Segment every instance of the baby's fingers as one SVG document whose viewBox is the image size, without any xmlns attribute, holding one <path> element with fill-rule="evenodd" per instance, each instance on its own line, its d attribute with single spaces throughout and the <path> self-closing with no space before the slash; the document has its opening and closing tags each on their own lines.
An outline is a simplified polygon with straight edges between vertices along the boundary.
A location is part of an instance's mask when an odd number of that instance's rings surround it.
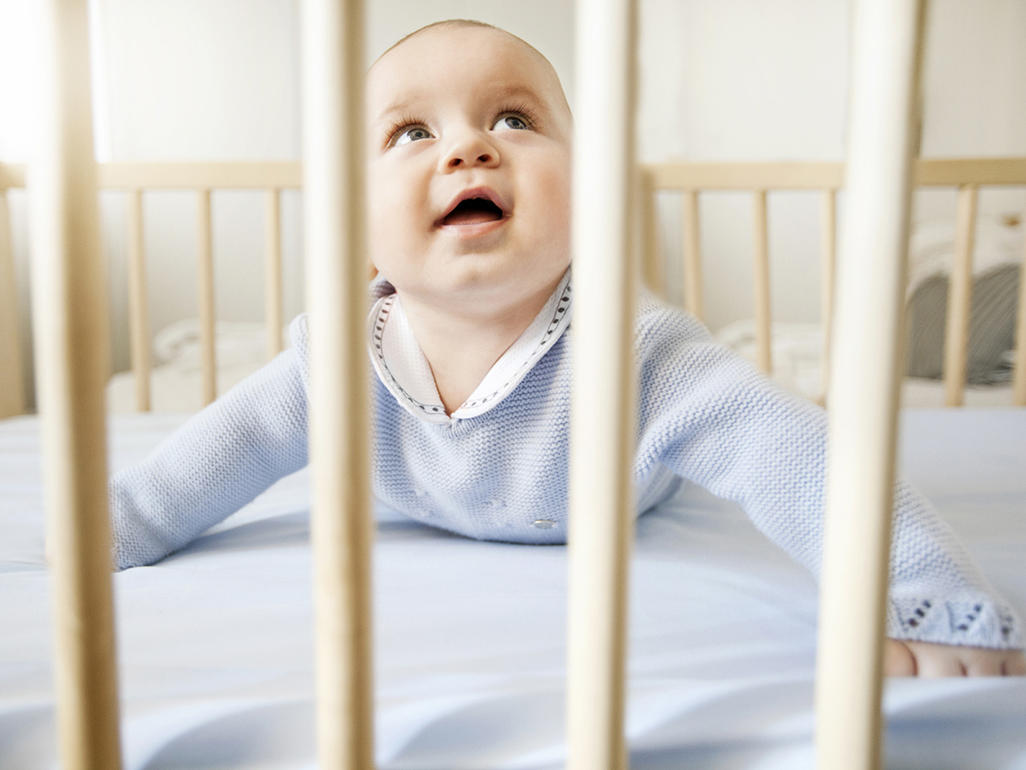
<svg viewBox="0 0 1026 770">
<path fill-rule="evenodd" d="M 1017 651 L 1012 653 L 1003 661 L 1002 668 L 1002 674 L 1010 676 L 1026 676 L 1026 658 L 1022 652 Z"/>
<path fill-rule="evenodd" d="M 1021 676 L 1026 675 L 1026 659 L 1021 651 L 1011 650 L 996 650 L 973 648 L 959 648 L 965 650 L 969 653 L 963 656 L 968 676 Z"/>
<path fill-rule="evenodd" d="M 959 654 L 960 648 L 912 642 L 908 644 L 916 660 L 917 677 L 923 678 L 961 677 L 967 675 L 967 667 Z"/>
<path fill-rule="evenodd" d="M 966 670 L 966 676 L 1002 676 L 1003 663 L 1002 656 L 990 654 L 992 655 L 969 655 L 964 662 Z"/>
<path fill-rule="evenodd" d="M 1013 650 L 998 650 L 983 648 L 914 642 L 906 642 L 905 645 L 915 660 L 916 675 L 926 678 L 972 676 L 1000 676 L 1004 675 L 1017 676 L 1026 675 L 1026 659 L 1021 651 Z"/>
<path fill-rule="evenodd" d="M 916 676 L 916 664 L 914 656 L 906 645 L 898 640 L 887 638 L 885 642 L 884 655 L 884 672 L 886 676 L 911 677 Z"/>
</svg>

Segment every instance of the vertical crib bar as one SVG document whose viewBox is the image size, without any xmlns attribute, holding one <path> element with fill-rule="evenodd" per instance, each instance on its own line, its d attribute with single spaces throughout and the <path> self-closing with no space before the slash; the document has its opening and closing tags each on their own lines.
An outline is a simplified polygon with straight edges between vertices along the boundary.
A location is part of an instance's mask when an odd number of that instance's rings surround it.
<svg viewBox="0 0 1026 770">
<path fill-rule="evenodd" d="M 1013 404 L 1017 406 L 1026 406 L 1026 241 L 1024 241 L 1022 263 L 1020 268 L 1019 291 L 1015 343 L 1013 393 Z M 1026 212 L 1022 218 L 1026 222 Z"/>
<path fill-rule="evenodd" d="M 911 158 L 923 12 L 922 0 L 863 0 L 855 5 L 851 97 L 846 174 L 848 192 L 840 246 L 830 392 L 827 501 L 821 581 L 816 692 L 817 768 L 878 768 L 880 764 L 880 708 L 884 619 L 893 493 L 900 363 L 902 359 L 901 333 L 912 166 Z"/>
<path fill-rule="evenodd" d="M 151 375 L 150 334 L 144 252 L 142 195 L 141 189 L 133 189 L 129 195 L 129 232 L 128 236 L 129 256 L 129 298 L 131 355 L 136 397 L 136 410 L 151 411 L 151 400 L 150 381 Z"/>
<path fill-rule="evenodd" d="M 21 414 L 25 411 L 25 403 L 18 320 L 17 285 L 15 277 L 11 241 L 9 212 L 5 190 L 0 187 L 0 359 L 4 364 L 0 369 L 0 419 Z"/>
<path fill-rule="evenodd" d="M 945 405 L 951 407 L 963 405 L 965 384 L 967 376 L 967 352 L 970 320 L 972 269 L 978 189 L 975 185 L 964 185 L 959 188 L 958 199 L 955 259 L 950 278 L 945 343 L 944 378 L 945 386 Z"/>
<path fill-rule="evenodd" d="M 42 416 L 48 551 L 53 582 L 57 716 L 62 768 L 115 768 L 120 767 L 114 625 L 111 580 L 111 533 L 107 503 L 106 432 L 102 393 L 109 369 L 105 279 L 100 252 L 96 176 L 91 118 L 88 20 L 85 0 L 52 0 L 40 4 L 38 103 L 40 110 L 35 157 L 29 172 L 30 209 L 33 252 L 33 300 L 38 392 Z"/>
<path fill-rule="evenodd" d="M 758 364 L 762 371 L 769 374 L 773 372 L 772 355 L 771 301 L 769 277 L 769 259 L 766 190 L 756 190 L 753 194 L 753 206 L 755 245 L 754 264 L 756 337 L 758 353 Z"/>
<path fill-rule="evenodd" d="M 314 556 L 319 765 L 324 768 L 366 769 L 373 766 L 373 707 L 371 625 L 371 542 L 367 360 L 363 336 L 367 305 L 364 221 L 363 94 L 363 4 L 355 0 L 305 0 L 302 16 L 305 220 L 308 275 L 307 295 L 310 312 L 311 367 L 310 444 L 313 479 L 312 531 Z"/>
<path fill-rule="evenodd" d="M 634 190 L 635 4 L 629 0 L 597 0 L 577 3 L 578 110 L 575 123 L 573 178 L 573 220 L 575 331 L 572 349 L 573 381 L 571 427 L 568 640 L 568 770 L 614 769 L 626 767 L 626 745 L 624 733 L 626 630 L 629 555 L 633 536 L 634 493 L 631 474 L 634 450 L 635 373 L 632 352 L 635 273 L 631 194 Z M 589 130 L 594 125 L 604 126 L 602 131 Z"/>
<path fill-rule="evenodd" d="M 660 249 L 658 228 L 657 193 L 650 173 L 642 169 L 639 174 L 641 217 L 644 241 L 642 267 L 645 283 L 652 292 L 661 297 L 666 298 L 668 294 L 668 283 L 666 278 L 665 261 Z"/>
<path fill-rule="evenodd" d="M 683 238 L 684 249 L 685 307 L 693 315 L 700 320 L 704 317 L 703 298 L 703 291 L 700 248 L 700 224 L 698 204 L 698 192 L 694 190 L 684 190 L 682 202 Z"/>
<path fill-rule="evenodd" d="M 265 243 L 266 247 L 265 268 L 265 308 L 267 343 L 267 355 L 269 360 L 282 351 L 282 339 L 281 330 L 283 325 L 280 220 L 280 191 L 276 189 L 266 190 L 265 203 Z"/>
<path fill-rule="evenodd" d="M 209 404 L 216 399 L 215 312 L 214 307 L 214 273 L 212 251 L 211 205 L 211 193 L 209 189 L 197 190 L 197 236 L 198 240 L 197 263 L 197 278 L 201 347 L 203 399 L 205 404 Z"/>
<path fill-rule="evenodd" d="M 822 393 L 818 403 L 825 405 L 829 386 L 832 322 L 835 288 L 836 248 L 836 192 L 832 189 L 821 191 L 821 250 L 823 274 L 821 284 L 821 313 L 824 333 L 823 340 L 822 367 L 821 373 Z"/>
</svg>

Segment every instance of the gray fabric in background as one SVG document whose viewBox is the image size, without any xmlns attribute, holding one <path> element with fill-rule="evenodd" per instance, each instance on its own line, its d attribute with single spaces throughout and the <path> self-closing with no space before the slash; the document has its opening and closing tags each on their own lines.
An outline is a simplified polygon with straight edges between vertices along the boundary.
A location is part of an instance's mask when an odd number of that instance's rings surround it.
<svg viewBox="0 0 1026 770">
<path fill-rule="evenodd" d="M 1020 275 L 1018 265 L 1003 265 L 973 278 L 968 349 L 968 384 L 994 384 L 1010 382 L 1012 378 L 1012 359 L 1010 353 L 1014 346 L 1014 331 Z M 943 375 L 944 345 L 949 287 L 948 275 L 936 275 L 924 280 L 916 289 L 908 301 L 906 312 L 907 374 L 911 376 L 940 379 Z"/>
</svg>

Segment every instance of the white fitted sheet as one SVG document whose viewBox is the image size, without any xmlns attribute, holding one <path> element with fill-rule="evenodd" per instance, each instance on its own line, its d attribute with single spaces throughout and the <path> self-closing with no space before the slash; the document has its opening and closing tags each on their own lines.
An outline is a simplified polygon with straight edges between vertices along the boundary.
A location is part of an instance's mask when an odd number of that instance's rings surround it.
<svg viewBox="0 0 1026 770">
<path fill-rule="evenodd" d="M 124 756 L 128 768 L 217 767 L 301 768 L 315 766 L 312 636 L 306 472 L 289 477 L 184 551 L 155 566 L 115 575 Z M 812 768 L 812 723 L 816 598 L 814 581 L 753 529 L 737 508 L 692 488 L 639 520 L 632 574 L 628 730 L 632 768 Z M 565 547 L 482 544 L 380 513 L 375 550 L 375 669 L 378 765 L 383 768 L 561 768 L 564 760 Z M 43 564 L 42 494 L 36 418 L 17 418 L 0 424 L 0 769 L 56 766 L 48 576 Z M 984 570 L 1021 614 L 1026 603 L 1026 410 L 910 410 L 903 415 L 903 470 L 963 535 Z M 888 768 L 1026 768 L 1026 679 L 890 680 L 885 693 Z M 111 469 L 138 458 L 184 418 L 171 415 L 117 415 L 111 422 Z"/>
</svg>

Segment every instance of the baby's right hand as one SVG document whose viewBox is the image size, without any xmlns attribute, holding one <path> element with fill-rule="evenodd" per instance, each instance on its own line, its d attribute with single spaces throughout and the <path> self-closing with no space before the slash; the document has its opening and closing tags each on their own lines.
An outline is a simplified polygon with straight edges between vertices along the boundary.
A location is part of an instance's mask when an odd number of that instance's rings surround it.
<svg viewBox="0 0 1026 770">
<path fill-rule="evenodd" d="M 1003 650 L 932 643 L 887 639 L 885 645 L 884 668 L 886 676 L 915 676 L 927 678 L 969 676 L 1026 676 L 1026 658 L 1021 650 Z"/>
</svg>

